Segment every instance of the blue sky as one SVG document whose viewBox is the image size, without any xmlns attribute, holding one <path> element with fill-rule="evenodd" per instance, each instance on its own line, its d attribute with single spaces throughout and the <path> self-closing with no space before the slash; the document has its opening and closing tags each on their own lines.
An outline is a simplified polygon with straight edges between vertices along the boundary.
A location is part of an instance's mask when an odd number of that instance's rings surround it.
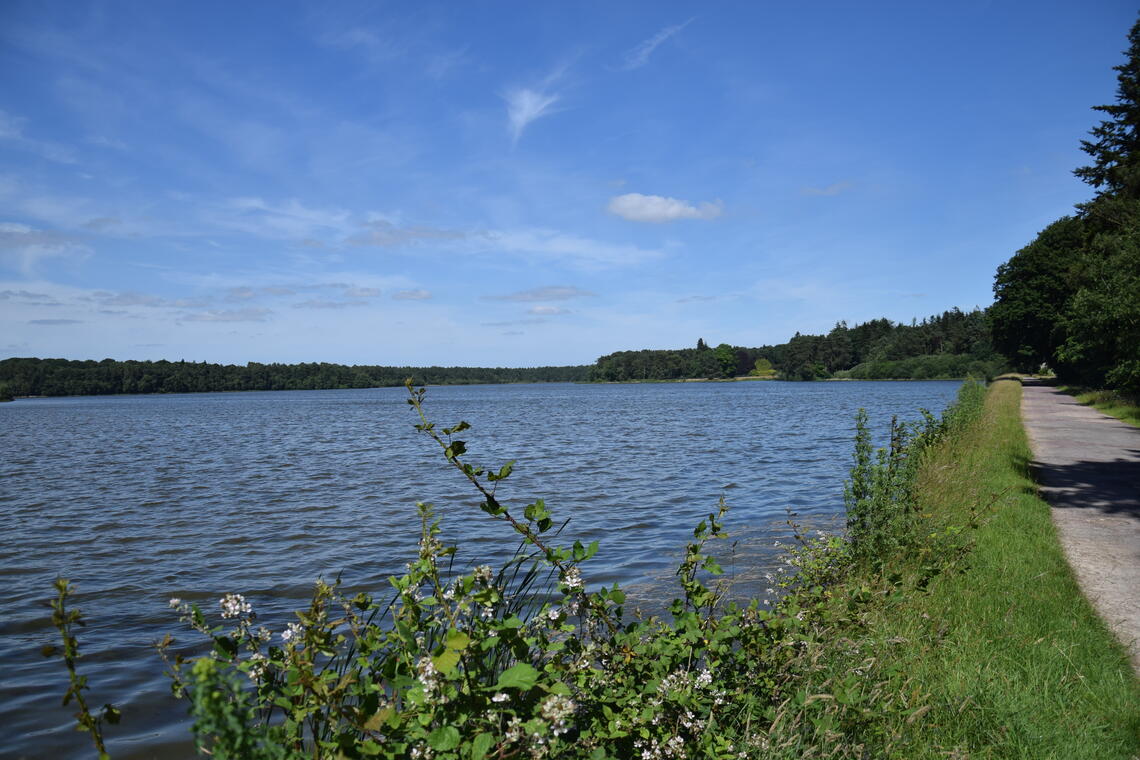
<svg viewBox="0 0 1140 760">
<path fill-rule="evenodd" d="M 994 268 L 1090 192 L 1070 172 L 1085 161 L 1078 144 L 1098 119 L 1089 106 L 1110 102 L 1136 6 L 1125 2 L 766 2 L 703 4 L 666 2 L 464 3 L 6 2 L 0 12 L 0 356 L 511 366 L 588 363 L 610 351 L 725 343 L 755 346 L 879 317 L 904 321 L 949 309 L 989 305 Z"/>
</svg>

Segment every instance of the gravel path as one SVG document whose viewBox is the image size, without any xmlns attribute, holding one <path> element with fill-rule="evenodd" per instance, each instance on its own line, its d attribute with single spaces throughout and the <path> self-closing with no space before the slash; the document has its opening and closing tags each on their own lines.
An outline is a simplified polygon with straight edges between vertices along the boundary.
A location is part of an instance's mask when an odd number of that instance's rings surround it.
<svg viewBox="0 0 1140 760">
<path fill-rule="evenodd" d="M 1022 418 L 1029 437 L 1042 496 L 1053 506 L 1052 513 L 1061 544 L 1083 591 L 1120 640 L 1129 648 L 1133 667 L 1140 675 L 1140 430 L 1076 402 L 1072 397 L 1032 380 L 1025 380 L 1021 405 Z"/>
</svg>

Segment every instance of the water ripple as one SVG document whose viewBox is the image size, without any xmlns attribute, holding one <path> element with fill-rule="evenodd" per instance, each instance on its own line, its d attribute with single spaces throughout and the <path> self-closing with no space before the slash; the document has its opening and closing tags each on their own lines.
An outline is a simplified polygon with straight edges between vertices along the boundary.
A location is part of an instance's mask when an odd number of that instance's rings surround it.
<svg viewBox="0 0 1140 760">
<path fill-rule="evenodd" d="M 183 633 L 166 601 L 174 595 L 214 609 L 221 594 L 240 590 L 255 604 L 264 623 L 278 630 L 306 601 L 318 576 L 341 576 L 348 587 L 383 591 L 415 551 L 419 532 L 414 504 L 433 502 L 447 541 L 459 541 L 458 565 L 492 561 L 515 546 L 501 540 L 501 525 L 486 519 L 460 476 L 442 463 L 429 440 L 417 434 L 401 388 L 375 390 L 32 399 L 0 405 L 0 447 L 11 455 L 0 459 L 0 514 L 6 529 L 0 551 L 0 701 L 7 706 L 6 751 L 14 756 L 88 757 L 89 745 L 71 726 L 70 709 L 58 706 L 66 680 L 59 664 L 42 660 L 37 650 L 54 638 L 45 604 L 57 574 L 72 579 L 89 623 L 80 636 L 96 704 L 114 698 L 124 706 L 124 725 L 109 732 L 115 758 L 193 757 L 185 738 L 184 709 L 173 702 L 150 644 L 168 631 Z M 725 495 L 731 507 L 726 527 L 738 541 L 727 565 L 744 586 L 773 560 L 771 538 L 786 535 L 785 508 L 825 525 L 840 512 L 855 410 L 866 406 L 882 434 L 891 415 L 915 419 L 918 407 L 940 409 L 953 397 L 957 383 L 849 383 L 821 384 L 745 383 L 602 386 L 538 385 L 431 388 L 428 411 L 440 424 L 468 420 L 469 462 L 493 466 L 517 459 L 513 478 L 501 484 L 499 496 L 516 505 L 543 496 L 557 517 L 573 517 L 562 539 L 601 540 L 602 550 L 585 572 L 591 583 L 629 583 L 635 604 L 651 606 L 671 594 L 672 569 L 693 526 Z"/>
</svg>

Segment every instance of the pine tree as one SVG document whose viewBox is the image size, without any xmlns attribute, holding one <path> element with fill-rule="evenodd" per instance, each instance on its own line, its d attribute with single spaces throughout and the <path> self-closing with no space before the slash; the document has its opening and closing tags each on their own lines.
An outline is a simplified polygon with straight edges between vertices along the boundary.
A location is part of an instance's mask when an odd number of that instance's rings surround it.
<svg viewBox="0 0 1140 760">
<path fill-rule="evenodd" d="M 1093 158 L 1093 164 L 1073 170 L 1075 175 L 1098 190 L 1097 199 L 1108 194 L 1132 199 L 1140 197 L 1140 19 L 1129 32 L 1130 47 L 1126 52 L 1128 58 L 1126 62 L 1113 68 L 1118 72 L 1117 103 L 1110 105 L 1093 106 L 1094 110 L 1105 113 L 1110 116 L 1089 132 L 1094 140 L 1082 140 L 1081 149 Z"/>
</svg>

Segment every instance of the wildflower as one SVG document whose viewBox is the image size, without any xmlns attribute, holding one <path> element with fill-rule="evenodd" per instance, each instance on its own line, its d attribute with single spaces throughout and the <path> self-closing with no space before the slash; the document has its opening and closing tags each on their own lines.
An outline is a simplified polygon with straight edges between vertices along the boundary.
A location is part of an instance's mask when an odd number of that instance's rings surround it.
<svg viewBox="0 0 1140 760">
<path fill-rule="evenodd" d="M 562 582 L 568 592 L 574 592 L 584 590 L 585 584 L 578 567 L 574 566 L 565 571 L 562 576 Z"/>
<path fill-rule="evenodd" d="M 241 594 L 226 594 L 219 602 L 222 612 L 222 619 L 231 619 L 252 613 L 252 607 Z"/>
<path fill-rule="evenodd" d="M 286 642 L 290 641 L 301 636 L 303 631 L 302 627 L 296 623 L 290 623 L 287 627 L 281 634 L 281 639 Z"/>
<path fill-rule="evenodd" d="M 175 609 L 181 608 L 182 603 L 182 599 L 175 597 L 169 600 L 169 607 Z"/>
<path fill-rule="evenodd" d="M 474 568 L 473 575 L 476 580 L 489 585 L 492 581 L 494 576 L 491 568 L 487 565 L 481 565 Z"/>
<path fill-rule="evenodd" d="M 509 695 L 502 692 L 500 692 L 495 694 L 492 698 L 492 702 L 499 703 L 505 702 L 509 700 Z"/>
<path fill-rule="evenodd" d="M 263 626 L 258 628 L 257 635 L 258 640 L 264 642 L 268 642 L 272 636 L 272 632 L 266 627 Z"/>
<path fill-rule="evenodd" d="M 249 675 L 250 679 L 256 682 L 260 681 L 264 676 L 267 664 L 267 658 L 259 652 L 253 654 L 249 659 L 250 666 Z"/>
<path fill-rule="evenodd" d="M 433 691 L 439 686 L 439 673 L 432 662 L 430 657 L 424 656 L 417 662 L 416 669 L 418 675 L 418 679 L 426 691 Z"/>
</svg>

